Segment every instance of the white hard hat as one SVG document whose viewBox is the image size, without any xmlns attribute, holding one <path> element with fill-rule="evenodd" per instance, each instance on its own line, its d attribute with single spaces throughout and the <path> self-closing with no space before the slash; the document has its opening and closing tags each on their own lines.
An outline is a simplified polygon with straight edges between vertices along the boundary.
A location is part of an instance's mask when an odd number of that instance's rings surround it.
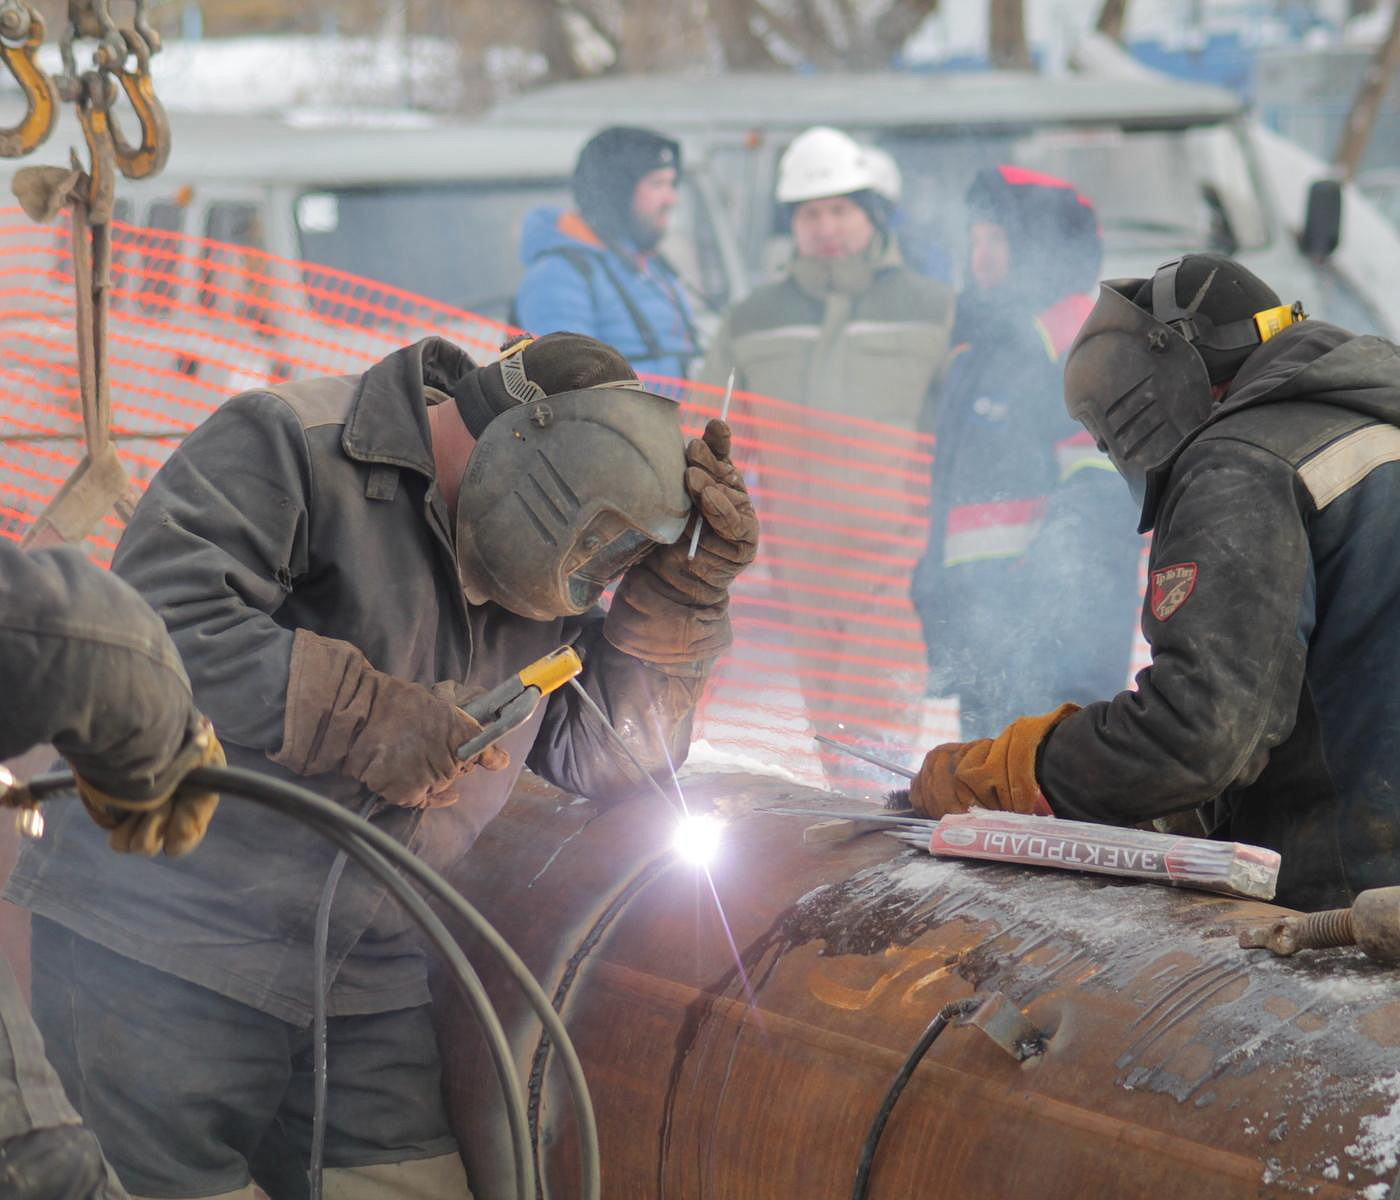
<svg viewBox="0 0 1400 1200">
<path fill-rule="evenodd" d="M 865 155 L 873 178 L 872 189 L 895 207 L 899 205 L 902 194 L 902 175 L 895 158 L 881 147 L 865 147 Z"/>
<path fill-rule="evenodd" d="M 865 190 L 879 191 L 879 180 L 870 160 L 868 151 L 847 135 L 831 127 L 815 126 L 798 135 L 779 159 L 776 198 L 779 203 L 794 204 L 813 199 L 846 195 Z"/>
</svg>

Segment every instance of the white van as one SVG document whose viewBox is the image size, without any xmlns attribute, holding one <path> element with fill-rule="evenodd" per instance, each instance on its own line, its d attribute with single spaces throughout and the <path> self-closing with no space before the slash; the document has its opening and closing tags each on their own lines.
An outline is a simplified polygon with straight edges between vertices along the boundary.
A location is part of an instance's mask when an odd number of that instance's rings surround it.
<svg viewBox="0 0 1400 1200">
<path fill-rule="evenodd" d="M 1312 313 L 1353 329 L 1400 336 L 1400 236 L 1388 230 L 1359 191 L 1346 187 L 1346 220 L 1341 220 L 1336 185 L 1308 188 L 1326 169 L 1251 123 L 1237 97 L 1220 89 L 1150 77 L 1127 81 L 1080 76 L 1051 77 L 1005 72 L 919 74 L 887 73 L 613 78 L 552 86 L 500 103 L 485 119 L 504 128 L 592 128 L 631 113 L 645 113 L 647 123 L 702 146 L 740 237 L 750 270 L 759 275 L 781 255 L 772 196 L 777 158 L 795 133 L 813 124 L 832 124 L 893 153 L 904 175 L 902 236 L 914 265 L 957 281 L 961 269 L 964 222 L 961 199 L 975 170 L 1006 161 L 1069 179 L 1094 201 L 1105 234 L 1105 277 L 1148 274 L 1157 264 L 1185 251 L 1213 250 L 1236 255 L 1290 299 L 1302 298 Z"/>
</svg>

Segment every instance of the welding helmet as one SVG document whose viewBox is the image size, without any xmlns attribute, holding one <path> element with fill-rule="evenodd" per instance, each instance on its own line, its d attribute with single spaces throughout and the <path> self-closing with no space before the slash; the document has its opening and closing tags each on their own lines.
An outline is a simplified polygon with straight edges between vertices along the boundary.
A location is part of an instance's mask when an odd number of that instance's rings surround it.
<svg viewBox="0 0 1400 1200">
<path fill-rule="evenodd" d="M 458 495 L 456 526 L 459 573 L 469 602 L 493 601 L 519 616 L 542 621 L 582 613 L 596 603 L 606 586 L 657 544 L 677 541 L 692 509 L 684 484 L 685 456 L 676 403 L 643 390 L 633 374 L 556 392 L 533 371 L 530 347 L 499 364 L 511 383 L 500 387 L 512 400 L 505 404 L 492 386 L 485 389 L 501 407 L 479 431 Z M 603 346 L 593 340 L 570 334 L 550 336 Z"/>
<path fill-rule="evenodd" d="M 1151 279 L 1105 281 L 1097 302 L 1071 348 L 1065 363 L 1065 401 L 1070 415 L 1084 425 L 1110 457 L 1140 505 L 1145 501 L 1149 471 L 1167 462 L 1184 439 L 1207 421 L 1213 404 L 1212 386 L 1232 380 L 1247 356 L 1282 329 L 1304 318 L 1301 305 L 1283 306 L 1270 288 L 1240 265 L 1215 255 L 1190 255 L 1162 266 Z"/>
</svg>

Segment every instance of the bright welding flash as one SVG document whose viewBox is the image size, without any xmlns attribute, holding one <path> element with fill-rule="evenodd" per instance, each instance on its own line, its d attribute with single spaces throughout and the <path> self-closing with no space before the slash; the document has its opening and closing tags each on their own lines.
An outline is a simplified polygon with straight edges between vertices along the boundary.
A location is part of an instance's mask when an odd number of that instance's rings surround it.
<svg viewBox="0 0 1400 1200">
<path fill-rule="evenodd" d="M 697 867 L 707 867 L 715 858 L 719 849 L 723 822 L 713 814 L 704 813 L 687 815 L 680 820 L 673 835 L 672 848 L 681 859 Z"/>
</svg>

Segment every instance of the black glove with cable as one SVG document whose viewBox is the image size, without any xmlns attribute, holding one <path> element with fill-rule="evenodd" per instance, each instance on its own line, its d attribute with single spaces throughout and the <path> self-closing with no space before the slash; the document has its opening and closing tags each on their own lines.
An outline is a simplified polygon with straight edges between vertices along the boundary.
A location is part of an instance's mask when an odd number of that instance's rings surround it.
<svg viewBox="0 0 1400 1200">
<path fill-rule="evenodd" d="M 691 439 L 686 448 L 685 486 L 703 523 L 695 558 L 690 559 L 691 527 L 673 544 L 657 546 L 625 574 L 616 592 L 603 629 L 607 640 L 618 649 L 647 662 L 663 665 L 685 665 L 712 659 L 732 642 L 728 610 L 728 589 L 733 580 L 755 558 L 758 540 L 758 521 L 742 477 L 730 460 L 732 433 L 726 422 L 711 418 L 701 439 Z"/>
</svg>

